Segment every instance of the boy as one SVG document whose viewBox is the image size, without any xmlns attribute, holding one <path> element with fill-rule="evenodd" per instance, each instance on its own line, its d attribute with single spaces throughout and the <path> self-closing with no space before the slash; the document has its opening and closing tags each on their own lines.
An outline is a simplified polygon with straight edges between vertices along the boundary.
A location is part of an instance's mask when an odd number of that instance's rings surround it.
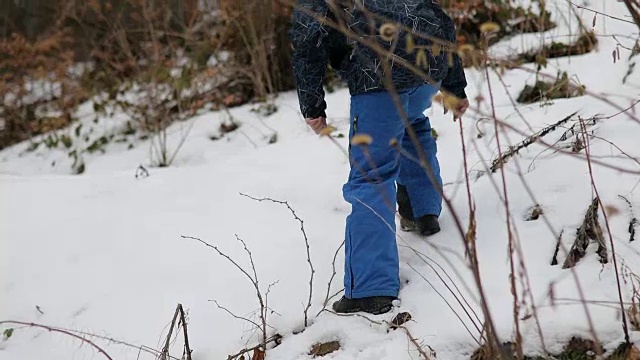
<svg viewBox="0 0 640 360">
<path fill-rule="evenodd" d="M 399 263 L 395 232 L 395 206 L 397 202 L 403 228 L 414 230 L 425 237 L 441 231 L 438 220 L 442 207 L 441 187 L 436 142 L 432 136 L 430 122 L 424 113 L 431 105 L 433 96 L 441 89 L 458 99 L 453 112 L 456 119 L 465 112 L 469 104 L 465 93 L 466 81 L 461 61 L 456 53 L 436 44 L 455 44 L 455 29 L 452 20 L 442 10 L 436 0 L 297 0 L 292 22 L 293 65 L 301 111 L 308 125 L 318 134 L 327 126 L 323 85 L 327 64 L 331 65 L 349 85 L 351 100 L 349 140 L 359 135 L 367 134 L 364 144 L 353 144 L 349 149 L 351 168 L 348 180 L 343 187 L 343 197 L 352 205 L 352 212 L 346 219 L 344 296 L 332 306 L 337 313 L 367 312 L 373 314 L 381 314 L 390 311 L 399 291 Z M 388 59 L 391 74 L 384 74 L 383 58 L 370 46 L 371 42 L 422 70 L 432 81 L 427 81 L 393 58 Z M 391 79 L 403 111 L 399 111 L 392 95 L 385 86 L 384 78 Z M 412 142 L 402 117 L 411 125 L 420 142 L 421 152 Z M 431 178 L 416 161 L 420 153 L 425 154 L 431 170 Z M 404 28 L 412 29 L 413 35 L 408 35 Z M 345 36 L 344 29 L 348 29 L 350 36 Z"/>
</svg>

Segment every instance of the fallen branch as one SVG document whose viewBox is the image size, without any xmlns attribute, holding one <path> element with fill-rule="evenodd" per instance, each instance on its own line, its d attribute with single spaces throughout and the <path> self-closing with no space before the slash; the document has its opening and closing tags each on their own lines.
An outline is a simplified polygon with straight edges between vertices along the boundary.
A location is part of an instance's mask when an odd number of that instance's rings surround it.
<svg viewBox="0 0 640 360">
<path fill-rule="evenodd" d="M 419 353 L 424 359 L 425 360 L 430 360 L 431 358 L 426 352 L 422 345 L 419 343 L 417 339 L 413 337 L 409 330 L 404 326 L 398 326 L 398 328 L 400 328 L 404 331 L 408 338 L 414 345 Z M 436 357 L 435 352 L 430 346 L 429 348 L 433 357 Z"/>
<path fill-rule="evenodd" d="M 34 323 L 30 323 L 18 321 L 6 320 L 8 321 L 0 321 L 0 325 L 12 324 L 13 325 L 20 325 L 44 329 L 50 332 L 54 332 L 63 334 L 79 340 L 83 343 L 87 344 L 95 349 L 99 353 L 108 359 L 113 360 L 113 358 L 103 349 L 99 346 L 93 342 L 83 337 L 66 330 L 48 326 Z"/>
<path fill-rule="evenodd" d="M 512 157 L 519 153 L 519 151 L 529 146 L 534 143 L 540 138 L 554 131 L 561 126 L 573 118 L 578 112 L 574 112 L 574 113 L 559 121 L 552 125 L 547 127 L 536 133 L 528 137 L 520 143 L 514 146 L 510 146 L 508 151 L 507 151 L 496 159 L 492 161 L 492 164 L 490 168 L 491 172 L 495 172 L 499 169 Z"/>
<path fill-rule="evenodd" d="M 253 351 L 260 351 L 264 344 L 260 344 L 253 347 L 244 349 L 235 354 L 227 356 L 227 360 L 232 360 L 237 359 L 244 355 Z M 264 345 L 265 345 L 269 344 L 273 342 L 278 343 L 282 340 L 282 336 L 278 334 L 276 334 L 268 339 Z"/>
<path fill-rule="evenodd" d="M 308 325 L 308 312 L 311 307 L 313 292 L 313 284 L 315 271 L 310 255 L 310 249 L 309 242 L 304 225 L 304 221 L 297 215 L 295 211 L 288 202 L 284 201 L 275 200 L 270 198 L 256 198 L 246 194 L 240 193 L 240 195 L 246 197 L 255 201 L 262 202 L 266 201 L 286 206 L 293 216 L 300 224 L 300 229 L 302 233 L 305 243 L 307 256 L 307 260 L 309 265 L 310 270 L 309 293 L 308 301 L 306 306 L 304 310 L 304 323 L 305 329 Z"/>
</svg>

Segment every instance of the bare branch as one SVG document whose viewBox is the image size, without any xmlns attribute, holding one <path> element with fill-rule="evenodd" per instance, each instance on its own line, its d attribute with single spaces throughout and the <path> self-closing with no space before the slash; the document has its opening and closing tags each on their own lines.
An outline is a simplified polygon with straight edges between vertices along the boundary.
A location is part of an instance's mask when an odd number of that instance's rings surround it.
<svg viewBox="0 0 640 360">
<path fill-rule="evenodd" d="M 426 352 L 423 347 L 418 341 L 410 332 L 408 328 L 406 326 L 402 325 L 397 327 L 401 329 L 404 331 L 408 338 L 414 345 L 419 353 L 424 359 L 425 360 L 430 360 L 431 358 Z M 432 352 L 433 354 L 433 350 L 431 348 Z"/>
<path fill-rule="evenodd" d="M 184 311 L 182 304 L 178 304 L 178 308 L 180 312 L 180 319 L 182 323 L 183 328 L 184 340 L 184 354 L 186 358 L 185 360 L 192 360 L 187 329 L 187 323 Z"/>
<path fill-rule="evenodd" d="M 634 22 L 626 19 L 614 16 L 583 6 L 574 3 L 570 0 L 564 0 L 576 8 L 586 10 L 602 16 L 606 17 L 620 21 L 632 24 L 636 24 Z"/>
<path fill-rule="evenodd" d="M 51 327 L 54 328 L 89 337 L 107 341 L 109 343 L 110 343 L 136 349 L 142 352 L 144 352 L 158 357 L 162 352 L 152 348 L 144 345 L 139 345 L 133 344 L 120 340 L 110 337 L 89 332 L 81 331 L 72 329 L 57 327 Z M 180 360 L 177 357 L 169 356 L 170 359 L 175 360 Z"/>
<path fill-rule="evenodd" d="M 97 345 L 93 342 L 81 336 L 77 335 L 72 332 L 62 329 L 39 324 L 33 323 L 24 322 L 20 321 L 7 320 L 5 321 L 0 321 L 0 325 L 10 324 L 17 325 L 21 325 L 29 327 L 38 328 L 44 329 L 50 332 L 54 332 L 63 334 L 79 340 L 84 343 L 94 348 L 98 353 L 103 355 L 106 359 L 113 360 L 113 358 L 103 349 Z"/>
<path fill-rule="evenodd" d="M 469 328 L 462 318 L 458 313 L 453 307 L 449 301 L 444 297 L 430 281 L 414 267 L 410 264 L 407 264 L 413 271 L 421 277 L 424 281 L 428 283 L 431 287 L 445 303 L 459 320 L 471 336 L 471 337 L 475 339 L 474 335 Z M 474 324 L 475 326 L 475 321 Z"/>
<path fill-rule="evenodd" d="M 255 278 L 253 277 L 236 262 L 227 255 L 220 251 L 219 248 L 204 241 L 198 238 L 187 236 L 182 236 L 182 238 L 194 240 L 216 251 L 221 256 L 228 260 L 250 280 L 256 292 L 256 294 L 260 308 L 260 315 L 262 326 L 259 325 L 254 322 L 244 318 L 239 318 L 243 320 L 248 321 L 257 326 L 257 327 L 262 333 L 264 348 L 263 350 L 266 350 L 267 335 L 266 334 L 268 325 L 267 322 L 267 312 L 264 300 L 260 290 L 256 271 L 252 255 L 245 242 L 236 235 L 236 239 L 242 243 L 249 256 L 254 274 Z M 231 313 L 227 310 L 233 317 L 237 317 Z M 223 308 L 218 305 L 221 309 L 226 310 Z"/>
<path fill-rule="evenodd" d="M 328 283 L 327 287 L 327 291 L 325 299 L 323 303 L 323 308 L 317 313 L 316 317 L 320 315 L 326 308 L 330 300 L 330 295 L 331 287 L 333 280 L 337 273 L 336 270 L 336 262 L 338 254 L 345 244 L 345 241 L 343 241 L 336 251 L 333 258 L 332 265 L 332 274 Z M 340 292 L 342 291 L 341 289 Z"/>
<path fill-rule="evenodd" d="M 209 300 L 210 302 L 214 302 L 218 308 L 224 311 L 234 318 L 240 320 L 250 323 L 260 330 L 261 326 L 261 325 L 247 318 L 236 315 L 228 309 L 225 307 L 220 305 L 217 300 Z"/>
<path fill-rule="evenodd" d="M 214 250 L 221 256 L 228 260 L 231 263 L 246 276 L 250 280 L 254 287 L 261 306 L 263 306 L 262 296 L 259 289 L 257 281 L 245 270 L 235 261 L 227 255 L 221 251 L 220 251 L 218 247 L 210 244 L 198 238 L 189 236 L 184 236 L 183 234 L 182 239 L 189 239 L 197 241 L 206 246 Z"/>
<path fill-rule="evenodd" d="M 173 330 L 175 326 L 176 322 L 178 318 L 180 307 L 176 307 L 176 309 L 170 325 L 165 344 L 160 357 L 161 360 L 166 360 L 168 356 L 169 352 L 170 342 Z"/>
<path fill-rule="evenodd" d="M 242 239 L 236 234 L 235 235 L 236 239 L 243 245 L 245 251 L 248 255 L 252 267 L 253 275 L 253 279 L 252 279 L 257 285 L 258 283 L 258 278 L 256 269 L 252 254 L 250 250 L 248 248 L 246 242 Z"/>
<path fill-rule="evenodd" d="M 624 306 L 624 302 L 622 294 L 620 277 L 618 267 L 616 252 L 607 212 L 603 210 L 603 214 L 605 221 L 605 223 L 609 237 L 616 279 L 622 319 L 621 319 L 623 331 L 625 336 L 625 341 L 627 345 L 631 345 L 630 340 L 628 327 L 626 317 L 626 312 Z M 604 206 L 595 182 L 595 178 L 592 165 L 590 159 L 590 152 L 591 154 L 590 146 L 586 137 L 586 128 L 582 119 L 581 122 L 583 129 L 583 137 L 586 145 L 585 152 L 586 150 L 587 162 L 592 186 L 596 196 L 597 201 L 600 203 L 600 207 L 604 210 Z"/>
<path fill-rule="evenodd" d="M 300 228 L 305 242 L 307 258 L 310 270 L 309 293 L 308 301 L 305 309 L 304 310 L 304 326 L 307 327 L 308 325 L 308 312 L 311 307 L 312 302 L 313 290 L 313 283 L 314 279 L 315 271 L 310 255 L 310 247 L 308 237 L 304 225 L 304 221 L 299 217 L 295 211 L 288 202 L 284 201 L 275 200 L 270 198 L 256 198 L 246 194 L 240 193 L 240 195 L 259 202 L 264 202 L 266 201 L 286 206 L 291 213 L 295 220 L 297 220 L 300 224 Z"/>
<path fill-rule="evenodd" d="M 232 360 L 240 358 L 243 355 L 252 351 L 254 351 L 262 349 L 263 345 L 264 344 L 260 344 L 253 347 L 244 349 L 235 354 L 227 356 L 227 360 Z M 276 334 L 268 339 L 264 345 L 274 342 L 276 342 L 276 343 L 282 339 L 281 335 Z"/>
</svg>

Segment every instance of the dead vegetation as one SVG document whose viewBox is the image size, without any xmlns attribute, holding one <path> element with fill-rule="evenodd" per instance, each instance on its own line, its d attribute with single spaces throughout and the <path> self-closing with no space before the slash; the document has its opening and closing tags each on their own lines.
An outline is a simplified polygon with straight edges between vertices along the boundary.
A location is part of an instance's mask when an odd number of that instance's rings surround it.
<svg viewBox="0 0 640 360">
<path fill-rule="evenodd" d="M 54 0 L 49 4 L 39 3 L 43 8 L 26 12 L 19 4 L 14 10 L 43 26 L 27 37 L 19 22 L 6 25 L 14 33 L 0 39 L 0 97 L 10 100 L 0 104 L 0 149 L 51 131 L 67 128 L 77 122 L 77 107 L 91 98 L 94 103 L 95 117 L 112 118 L 116 113 L 124 113 L 131 118 L 125 139 L 133 147 L 137 141 L 130 135 L 138 133 L 137 140 L 151 139 L 151 165 L 163 167 L 171 165 L 189 133 L 189 128 L 184 128 L 179 139 L 171 140 L 167 133 L 167 128 L 204 110 L 215 110 L 244 104 L 253 99 L 264 100 L 267 96 L 293 87 L 287 29 L 290 9 L 271 1 L 221 1 L 219 13 L 198 8 L 197 0 L 178 2 L 159 0 L 152 5 L 143 0 L 70 1 L 62 5 Z M 74 160 L 73 173 L 84 173 L 84 155 L 92 153 L 93 140 L 87 143 L 79 133 L 77 137 L 65 135 L 64 141 L 46 141 L 49 148 L 68 149 L 69 157 Z M 120 137 L 116 134 L 106 134 L 95 147 L 102 149 Z M 32 152 L 43 143 L 43 139 L 36 139 Z M 45 13 L 48 20 L 40 17 Z"/>
<path fill-rule="evenodd" d="M 640 222 L 636 216 L 635 217 L 633 206 L 631 202 L 625 197 L 621 195 L 619 195 L 620 198 L 625 201 L 628 206 L 629 210 L 630 220 L 629 224 L 628 231 L 630 235 L 629 242 L 633 242 L 635 239 L 636 231 L 636 227 L 639 226 Z"/>
<path fill-rule="evenodd" d="M 331 341 L 323 343 L 318 343 L 313 345 L 308 355 L 312 356 L 313 358 L 322 357 L 330 354 L 334 352 L 340 350 L 341 346 L 339 341 Z"/>
<path fill-rule="evenodd" d="M 598 43 L 598 40 L 593 32 L 585 32 L 578 36 L 577 40 L 573 43 L 567 44 L 559 42 L 553 42 L 549 45 L 545 45 L 542 49 L 535 50 L 530 52 L 524 53 L 517 57 L 525 63 L 536 63 L 546 68 L 548 58 L 549 59 L 582 55 L 592 52 L 596 47 Z"/>
<path fill-rule="evenodd" d="M 535 221 L 539 219 L 544 213 L 544 211 L 542 207 L 538 204 L 537 204 L 527 210 L 527 214 L 525 218 L 525 221 Z"/>
<path fill-rule="evenodd" d="M 608 253 L 606 244 L 603 236 L 603 232 L 599 222 L 599 198 L 596 197 L 592 202 L 587 211 L 582 224 L 576 231 L 576 237 L 574 243 L 571 248 L 563 265 L 563 269 L 567 269 L 573 267 L 586 255 L 586 251 L 592 241 L 589 240 L 594 240 L 598 246 L 597 253 L 600 258 L 600 262 L 604 264 L 608 263 Z"/>
<path fill-rule="evenodd" d="M 553 354 L 548 354 L 544 356 L 529 356 L 525 355 L 521 360 L 546 360 L 550 359 L 559 360 L 594 360 L 598 359 L 609 360 L 640 360 L 640 351 L 637 347 L 623 343 L 609 355 L 605 357 L 602 349 L 602 345 L 591 340 L 578 337 L 572 337 L 564 347 L 564 349 L 561 353 Z M 513 343 L 503 343 L 501 356 L 488 358 L 482 348 L 475 351 L 470 358 L 472 360 L 516 360 L 515 347 Z"/>
<path fill-rule="evenodd" d="M 535 1 L 541 7 L 541 11 L 536 12 L 531 8 L 525 8 L 521 6 L 515 6 L 507 1 L 491 1 L 475 0 L 471 1 L 453 0 L 444 0 L 440 2 L 452 16 L 459 30 L 458 41 L 461 45 L 466 44 L 479 44 L 483 39 L 483 35 L 480 29 L 482 24 L 489 23 L 495 23 L 501 28 L 491 40 L 490 44 L 496 42 L 505 37 L 520 33 L 544 32 L 556 26 L 550 19 L 550 14 L 545 8 L 544 1 Z"/>
<path fill-rule="evenodd" d="M 526 138 L 518 144 L 513 146 L 510 146 L 507 151 L 503 152 L 501 156 L 493 160 L 490 168 L 491 172 L 495 172 L 503 167 L 505 163 L 507 163 L 509 159 L 517 155 L 522 150 L 535 143 L 543 137 L 555 131 L 571 120 L 578 112 L 574 112 L 574 113 L 555 123 Z"/>
<path fill-rule="evenodd" d="M 68 70 L 73 63 L 73 53 L 66 48 L 72 40 L 67 32 L 59 31 L 42 40 L 31 42 L 19 34 L 15 34 L 9 38 L 0 39 L 0 99 L 4 99 L 0 104 L 0 149 L 41 134 L 66 127 L 75 120 L 74 110 L 77 105 L 85 101 L 88 96 L 73 79 Z"/>
<path fill-rule="evenodd" d="M 559 73 L 554 82 L 537 79 L 534 85 L 525 85 L 525 88 L 521 92 L 517 99 L 518 103 L 528 104 L 555 99 L 563 99 L 577 97 L 585 95 L 586 86 L 574 84 L 566 72 Z"/>
</svg>

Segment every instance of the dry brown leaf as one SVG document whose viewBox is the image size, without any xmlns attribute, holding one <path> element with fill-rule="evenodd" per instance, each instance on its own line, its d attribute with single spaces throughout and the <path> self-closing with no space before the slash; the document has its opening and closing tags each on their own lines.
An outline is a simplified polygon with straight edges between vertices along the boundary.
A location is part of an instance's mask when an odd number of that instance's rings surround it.
<svg viewBox="0 0 640 360">
<path fill-rule="evenodd" d="M 640 360 L 640 350 L 634 346 L 632 346 L 627 354 L 626 360 Z"/>
<path fill-rule="evenodd" d="M 264 351 L 260 349 L 255 349 L 252 358 L 252 360 L 264 360 L 266 355 Z"/>
</svg>

